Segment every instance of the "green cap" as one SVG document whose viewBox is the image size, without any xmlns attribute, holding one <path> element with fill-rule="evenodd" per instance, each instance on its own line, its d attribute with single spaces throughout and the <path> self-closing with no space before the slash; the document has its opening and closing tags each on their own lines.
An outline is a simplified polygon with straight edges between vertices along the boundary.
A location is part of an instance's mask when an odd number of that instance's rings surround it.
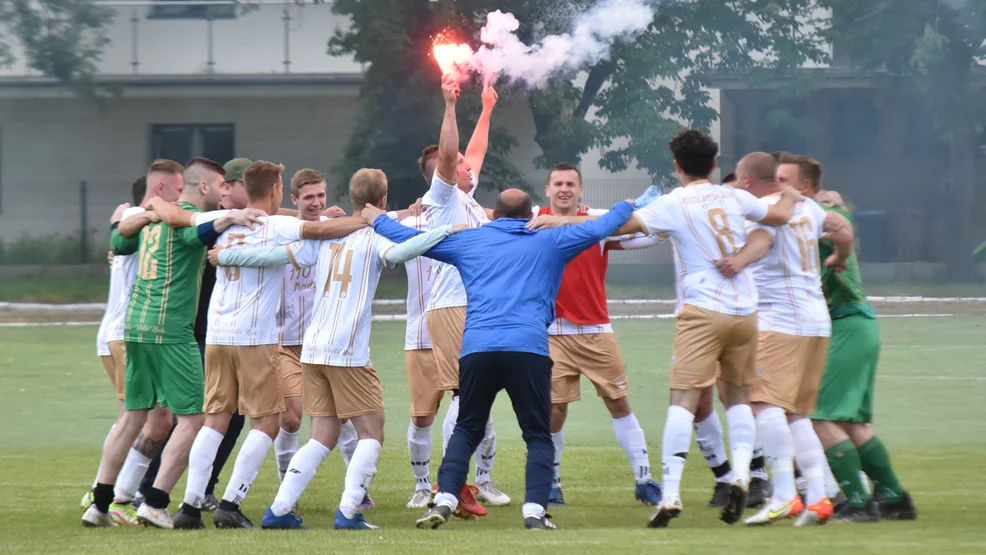
<svg viewBox="0 0 986 555">
<path fill-rule="evenodd" d="M 242 181 L 245 170 L 254 162 L 246 158 L 236 158 L 229 161 L 223 166 L 225 174 L 224 180 L 227 182 L 238 181 L 236 180 Z"/>
</svg>

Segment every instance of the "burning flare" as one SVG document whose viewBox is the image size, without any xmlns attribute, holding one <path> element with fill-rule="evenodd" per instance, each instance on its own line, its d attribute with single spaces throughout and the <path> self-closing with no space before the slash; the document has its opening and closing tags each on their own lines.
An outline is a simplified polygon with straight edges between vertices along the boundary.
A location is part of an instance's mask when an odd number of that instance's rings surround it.
<svg viewBox="0 0 986 555">
<path fill-rule="evenodd" d="M 475 55 L 469 45 L 456 43 L 451 39 L 443 34 L 439 34 L 433 41 L 433 55 L 441 70 L 443 75 L 452 72 L 458 66 L 466 65 L 468 61 Z"/>
</svg>

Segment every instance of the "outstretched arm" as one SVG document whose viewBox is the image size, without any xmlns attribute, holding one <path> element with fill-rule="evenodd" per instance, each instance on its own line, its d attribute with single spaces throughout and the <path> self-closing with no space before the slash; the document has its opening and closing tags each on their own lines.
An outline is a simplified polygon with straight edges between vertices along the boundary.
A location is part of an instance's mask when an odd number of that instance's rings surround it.
<svg viewBox="0 0 986 555">
<path fill-rule="evenodd" d="M 498 99 L 496 91 L 491 86 L 485 86 L 482 93 L 483 106 L 482 111 L 464 155 L 465 160 L 473 172 L 478 182 L 488 148 L 491 117 L 494 107 Z"/>
<path fill-rule="evenodd" d="M 330 220 L 317 222 L 311 221 L 304 222 L 301 231 L 301 237 L 304 239 L 318 239 L 322 240 L 342 237 L 363 228 L 367 227 L 366 223 L 361 217 L 352 216 L 336 218 Z"/>
<path fill-rule="evenodd" d="M 409 228 L 389 218 L 385 214 L 381 214 L 373 220 L 373 227 L 374 231 L 395 243 L 403 243 L 424 234 L 424 232 Z M 454 264 L 457 259 L 456 255 L 458 242 L 458 236 L 449 236 L 427 251 L 419 253 L 439 261 Z"/>
<path fill-rule="evenodd" d="M 292 262 L 286 245 L 270 247 L 256 247 L 237 249 L 224 248 L 217 244 L 209 253 L 210 262 L 218 266 L 263 267 L 277 265 L 285 265 Z"/>
<path fill-rule="evenodd" d="M 428 251 L 455 232 L 452 225 L 445 225 L 417 235 L 388 249 L 385 255 L 385 260 L 390 267 L 392 267 L 417 257 Z"/>
<path fill-rule="evenodd" d="M 567 226 L 550 231 L 555 235 L 556 243 L 561 252 L 564 259 L 570 260 L 590 246 L 603 240 L 612 234 L 631 217 L 633 207 L 630 202 L 625 201 L 614 206 L 609 213 L 595 220 L 588 221 L 581 225 Z"/>
</svg>

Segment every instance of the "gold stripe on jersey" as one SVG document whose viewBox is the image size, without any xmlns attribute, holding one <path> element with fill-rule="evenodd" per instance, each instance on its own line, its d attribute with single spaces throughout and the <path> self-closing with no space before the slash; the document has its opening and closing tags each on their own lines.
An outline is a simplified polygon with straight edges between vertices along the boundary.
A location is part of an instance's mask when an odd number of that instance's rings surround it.
<svg viewBox="0 0 986 555">
<path fill-rule="evenodd" d="M 366 244 L 366 251 L 364 259 L 360 292 L 358 297 L 356 306 L 357 312 L 354 316 L 350 337 L 348 342 L 347 351 L 351 350 L 354 344 L 360 321 L 360 309 L 363 303 L 367 301 L 368 287 L 368 282 L 373 259 L 376 255 L 373 248 L 374 242 L 372 234 L 367 233 Z"/>
<path fill-rule="evenodd" d="M 175 231 L 169 227 L 169 231 L 166 248 L 165 275 L 165 281 L 163 289 L 163 297 L 158 319 L 158 325 L 163 328 L 165 324 L 166 314 L 170 293 L 174 268 L 173 267 L 173 252 Z"/>
</svg>

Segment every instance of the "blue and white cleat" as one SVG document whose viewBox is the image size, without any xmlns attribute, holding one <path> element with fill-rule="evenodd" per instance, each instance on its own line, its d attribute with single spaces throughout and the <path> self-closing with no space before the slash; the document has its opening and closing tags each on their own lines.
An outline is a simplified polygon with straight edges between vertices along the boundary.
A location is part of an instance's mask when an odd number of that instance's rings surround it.
<svg viewBox="0 0 986 555">
<path fill-rule="evenodd" d="M 560 486 L 556 487 L 552 487 L 549 494 L 549 500 L 548 502 L 549 506 L 560 506 L 565 505 L 564 496 L 562 490 Z"/>
<path fill-rule="evenodd" d="M 635 495 L 636 499 L 647 505 L 658 505 L 662 499 L 662 490 L 660 485 L 651 479 L 650 481 L 642 483 L 636 484 Z"/>
<path fill-rule="evenodd" d="M 282 516 L 276 516 L 269 507 L 264 514 L 262 520 L 261 525 L 263 529 L 270 529 L 291 530 L 298 529 L 305 530 L 309 528 L 303 526 L 301 517 L 292 511 Z"/>
<path fill-rule="evenodd" d="M 379 526 L 372 525 L 366 522 L 362 514 L 358 512 L 354 518 L 346 518 L 341 510 L 337 510 L 334 522 L 334 528 L 337 530 L 363 530 L 378 529 Z"/>
</svg>

